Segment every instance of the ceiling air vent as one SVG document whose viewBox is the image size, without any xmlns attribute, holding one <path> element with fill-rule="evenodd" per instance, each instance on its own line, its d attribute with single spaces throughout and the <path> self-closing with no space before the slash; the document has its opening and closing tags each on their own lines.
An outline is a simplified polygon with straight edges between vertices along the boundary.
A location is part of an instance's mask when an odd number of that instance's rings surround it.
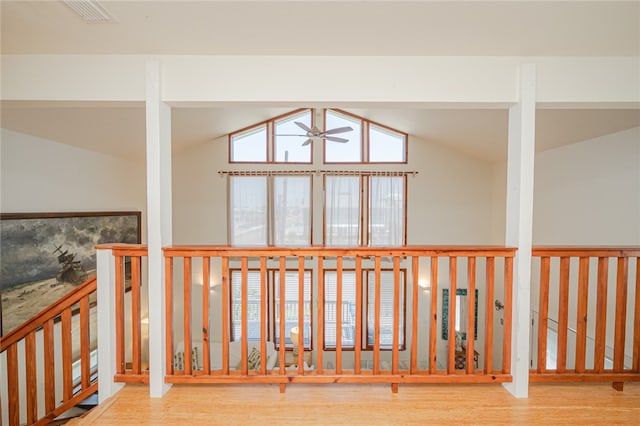
<svg viewBox="0 0 640 426">
<path fill-rule="evenodd" d="M 89 0 L 64 0 L 64 3 L 83 19 L 85 22 L 92 23 L 104 23 L 115 22 L 115 18 L 108 13 L 97 1 Z"/>
</svg>

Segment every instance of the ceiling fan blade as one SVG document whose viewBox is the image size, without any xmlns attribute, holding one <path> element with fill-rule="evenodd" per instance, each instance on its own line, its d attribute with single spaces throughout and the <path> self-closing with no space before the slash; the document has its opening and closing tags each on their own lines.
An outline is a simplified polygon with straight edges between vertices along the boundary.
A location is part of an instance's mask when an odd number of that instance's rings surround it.
<svg viewBox="0 0 640 426">
<path fill-rule="evenodd" d="M 307 135 L 299 134 L 278 134 L 274 135 L 279 137 L 282 136 L 301 137 L 305 137 Z"/>
<path fill-rule="evenodd" d="M 353 127 L 347 126 L 343 127 L 331 129 L 330 129 L 322 133 L 324 135 L 334 134 L 346 132 L 354 130 L 351 128 Z"/>
<path fill-rule="evenodd" d="M 349 141 L 349 139 L 342 138 L 338 137 L 328 136 L 326 136 L 322 138 L 333 142 L 345 143 Z"/>
<path fill-rule="evenodd" d="M 312 129 L 308 127 L 308 126 L 301 122 L 296 121 L 295 124 L 306 132 L 312 132 Z"/>
<path fill-rule="evenodd" d="M 301 146 L 305 146 L 310 144 L 311 143 L 313 139 L 311 138 L 307 139 L 304 143 L 303 142 Z"/>
</svg>

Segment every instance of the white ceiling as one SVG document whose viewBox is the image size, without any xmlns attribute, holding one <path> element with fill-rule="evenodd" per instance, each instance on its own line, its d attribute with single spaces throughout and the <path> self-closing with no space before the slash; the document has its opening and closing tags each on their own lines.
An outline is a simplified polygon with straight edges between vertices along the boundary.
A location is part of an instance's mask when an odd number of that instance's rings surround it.
<svg viewBox="0 0 640 426">
<path fill-rule="evenodd" d="M 299 1 L 100 1 L 101 5 L 116 18 L 115 23 L 85 23 L 61 1 L 10 1 L 0 0 L 2 54 L 148 54 L 345 55 L 492 55 L 525 56 L 640 56 L 640 1 L 554 1 L 494 1 Z M 0 103 L 3 128 L 126 158 L 143 159 L 145 150 L 144 104 L 99 104 L 16 102 Z M 418 109 L 401 107 L 368 109 L 342 107 L 347 110 L 429 141 L 435 142 L 489 161 L 501 159 L 506 155 L 507 111 L 486 109 Z M 640 109 L 543 110 L 538 111 L 536 134 L 538 151 L 640 126 Z M 172 127 L 174 149 L 178 150 L 222 136 L 232 131 L 283 113 L 294 108 L 239 107 L 235 108 L 173 108 Z"/>
</svg>

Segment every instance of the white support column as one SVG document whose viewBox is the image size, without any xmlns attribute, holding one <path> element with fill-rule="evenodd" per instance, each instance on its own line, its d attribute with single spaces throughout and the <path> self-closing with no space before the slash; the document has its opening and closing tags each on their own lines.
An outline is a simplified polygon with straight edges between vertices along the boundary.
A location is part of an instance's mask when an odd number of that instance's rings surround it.
<svg viewBox="0 0 640 426">
<path fill-rule="evenodd" d="M 98 360 L 98 387 L 99 403 L 102 403 L 121 389 L 125 384 L 113 382 L 116 371 L 116 362 L 115 351 L 116 343 L 115 314 L 115 260 L 110 249 L 97 249 L 97 308 L 97 332 L 99 353 Z"/>
<path fill-rule="evenodd" d="M 514 382 L 505 384 L 505 388 L 517 398 L 528 398 L 529 369 L 530 297 L 531 275 L 532 227 L 533 215 L 533 191 L 535 140 L 536 74 L 535 64 L 523 64 L 520 68 L 520 102 L 509 109 L 506 215 L 506 238 L 505 245 L 518 248 L 514 264 L 513 314 L 511 370 Z"/>
<path fill-rule="evenodd" d="M 146 65 L 146 120 L 147 142 L 147 218 L 148 225 L 147 242 L 148 247 L 149 287 L 148 305 L 149 315 L 149 356 L 150 384 L 149 389 L 151 397 L 161 397 L 171 387 L 163 382 L 166 373 L 165 352 L 165 314 L 164 309 L 165 297 L 164 284 L 165 280 L 162 247 L 172 245 L 172 188 L 171 165 L 171 108 L 161 100 L 161 66 L 159 61 L 148 61 Z"/>
</svg>

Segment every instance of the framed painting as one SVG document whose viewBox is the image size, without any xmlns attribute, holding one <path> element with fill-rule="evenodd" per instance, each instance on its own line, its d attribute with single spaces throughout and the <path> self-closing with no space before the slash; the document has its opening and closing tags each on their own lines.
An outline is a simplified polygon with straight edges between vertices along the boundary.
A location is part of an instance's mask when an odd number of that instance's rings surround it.
<svg viewBox="0 0 640 426">
<path fill-rule="evenodd" d="M 0 213 L 0 282 L 1 336 L 6 334 L 26 321 L 87 280 L 96 275 L 96 253 L 95 246 L 99 244 L 120 243 L 141 244 L 141 212 L 128 212 L 31 213 Z"/>
</svg>

